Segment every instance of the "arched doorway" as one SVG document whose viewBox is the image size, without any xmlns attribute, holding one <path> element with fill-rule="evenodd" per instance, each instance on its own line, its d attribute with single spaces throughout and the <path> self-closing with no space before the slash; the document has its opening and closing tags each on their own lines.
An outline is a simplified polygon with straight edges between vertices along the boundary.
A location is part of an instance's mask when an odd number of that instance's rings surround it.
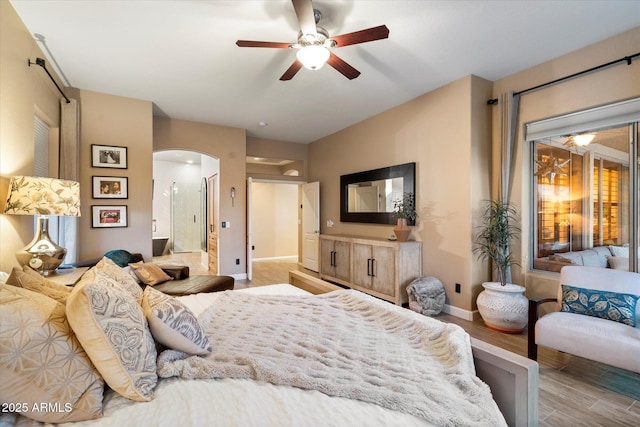
<svg viewBox="0 0 640 427">
<path fill-rule="evenodd" d="M 207 253 L 210 245 L 208 229 L 209 221 L 208 213 L 219 209 L 207 195 L 211 191 L 216 191 L 216 189 L 209 189 L 207 183 L 210 177 L 219 174 L 219 159 L 202 153 L 184 150 L 166 150 L 153 152 L 153 222 L 154 256 L 165 255 L 171 253 L 201 253 L 201 264 L 206 268 L 210 263 Z M 217 258 L 217 245 L 213 248 Z"/>
</svg>

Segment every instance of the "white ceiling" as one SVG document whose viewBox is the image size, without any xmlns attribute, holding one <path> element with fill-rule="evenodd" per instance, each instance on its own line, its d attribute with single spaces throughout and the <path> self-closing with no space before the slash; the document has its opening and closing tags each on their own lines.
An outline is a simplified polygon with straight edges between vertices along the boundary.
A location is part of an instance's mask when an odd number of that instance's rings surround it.
<svg viewBox="0 0 640 427">
<path fill-rule="evenodd" d="M 363 73 L 356 79 L 350 81 L 327 65 L 318 71 L 301 70 L 290 82 L 278 80 L 295 59 L 295 51 L 283 49 L 238 48 L 234 42 L 239 39 L 295 43 L 299 29 L 293 6 L 289 0 L 252 1 L 154 0 L 140 1 L 10 0 L 31 34 L 39 34 L 48 66 L 60 72 L 70 87 L 153 101 L 156 114 L 172 118 L 244 128 L 249 136 L 304 143 L 309 143 L 471 73 L 493 81 L 640 25 L 640 0 L 572 1 L 455 1 L 326 1 L 315 1 L 313 6 L 324 14 L 319 24 L 334 36 L 384 24 L 391 30 L 388 39 L 334 49 L 334 53 Z"/>
</svg>

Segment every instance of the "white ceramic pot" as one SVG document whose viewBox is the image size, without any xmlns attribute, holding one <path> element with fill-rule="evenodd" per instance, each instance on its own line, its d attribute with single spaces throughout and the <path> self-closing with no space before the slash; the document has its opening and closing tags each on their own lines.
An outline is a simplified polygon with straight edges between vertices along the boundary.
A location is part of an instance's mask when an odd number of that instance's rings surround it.
<svg viewBox="0 0 640 427">
<path fill-rule="evenodd" d="M 510 333 L 521 333 L 527 324 L 528 320 L 528 299 L 523 295 L 525 288 L 521 286 L 513 284 L 507 284 L 502 286 L 500 282 L 483 282 L 484 291 L 477 296 L 477 303 L 478 309 L 487 327 L 501 332 Z"/>
</svg>

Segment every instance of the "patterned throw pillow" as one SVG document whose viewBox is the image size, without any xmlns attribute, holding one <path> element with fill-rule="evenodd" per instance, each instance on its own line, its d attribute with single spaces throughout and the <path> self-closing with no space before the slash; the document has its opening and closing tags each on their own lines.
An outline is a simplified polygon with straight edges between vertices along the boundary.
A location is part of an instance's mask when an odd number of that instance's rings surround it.
<svg viewBox="0 0 640 427">
<path fill-rule="evenodd" d="M 141 307 L 133 297 L 118 287 L 99 282 L 92 282 L 83 278 L 74 288 L 67 301 L 66 312 L 69 323 L 82 346 L 106 382 L 114 391 L 127 398 L 138 401 L 150 401 L 153 397 L 153 392 L 157 382 L 156 367 L 156 348 Z"/>
<path fill-rule="evenodd" d="M 139 305 L 142 297 L 142 290 L 140 286 L 126 270 L 118 266 L 111 260 L 108 258 L 104 257 L 89 271 L 94 271 L 99 276 L 108 279 L 134 297 Z"/>
<path fill-rule="evenodd" d="M 148 286 L 144 291 L 142 303 L 142 307 L 148 322 L 153 337 L 160 343 L 172 349 L 195 355 L 207 355 L 211 353 L 212 349 L 208 340 L 196 316 L 180 301 L 170 296 L 156 290 Z"/>
<path fill-rule="evenodd" d="M 7 281 L 7 284 L 24 288 L 34 292 L 40 293 L 65 305 L 67 298 L 71 292 L 72 288 L 59 284 L 47 279 L 26 265 L 22 269 L 15 267 Z"/>
<path fill-rule="evenodd" d="M 562 285 L 562 304 L 561 311 L 591 316 L 619 322 L 635 328 L 635 315 L 636 305 L 640 297 L 632 294 L 624 294 Z"/>
<path fill-rule="evenodd" d="M 14 404 L 15 411 L 40 422 L 57 423 L 94 419 L 101 416 L 104 384 L 103 380 L 74 335 L 66 318 L 64 305 L 44 295 L 14 286 L 0 285 L 0 312 L 2 317 L 0 323 L 0 402 Z"/>
<path fill-rule="evenodd" d="M 152 286 L 171 280 L 173 280 L 171 276 L 167 275 L 160 267 L 155 264 L 151 263 L 146 263 L 140 262 L 138 263 L 133 263 L 129 265 L 132 269 L 141 282 L 147 285 Z"/>
</svg>

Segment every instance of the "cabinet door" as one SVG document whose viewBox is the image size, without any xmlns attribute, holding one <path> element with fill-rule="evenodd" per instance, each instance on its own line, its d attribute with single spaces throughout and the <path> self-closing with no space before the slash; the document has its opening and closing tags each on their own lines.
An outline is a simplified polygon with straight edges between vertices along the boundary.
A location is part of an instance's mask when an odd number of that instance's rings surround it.
<svg viewBox="0 0 640 427">
<path fill-rule="evenodd" d="M 395 298 L 395 248 L 383 246 L 372 246 L 373 269 L 373 273 L 371 289 L 378 292 Z"/>
<path fill-rule="evenodd" d="M 332 264 L 332 257 L 334 249 L 334 241 L 326 239 L 321 239 L 321 265 L 320 263 L 321 274 L 333 277 L 335 277 L 335 268 Z"/>
<path fill-rule="evenodd" d="M 353 257 L 353 274 L 352 281 L 355 285 L 367 288 L 370 288 L 371 284 L 370 268 L 372 250 L 370 245 L 368 245 L 353 243 L 352 251 Z"/>
<path fill-rule="evenodd" d="M 350 271 L 350 243 L 342 241 L 335 241 L 334 251 L 335 251 L 334 260 L 335 278 L 342 280 L 349 282 L 351 278 Z"/>
</svg>

